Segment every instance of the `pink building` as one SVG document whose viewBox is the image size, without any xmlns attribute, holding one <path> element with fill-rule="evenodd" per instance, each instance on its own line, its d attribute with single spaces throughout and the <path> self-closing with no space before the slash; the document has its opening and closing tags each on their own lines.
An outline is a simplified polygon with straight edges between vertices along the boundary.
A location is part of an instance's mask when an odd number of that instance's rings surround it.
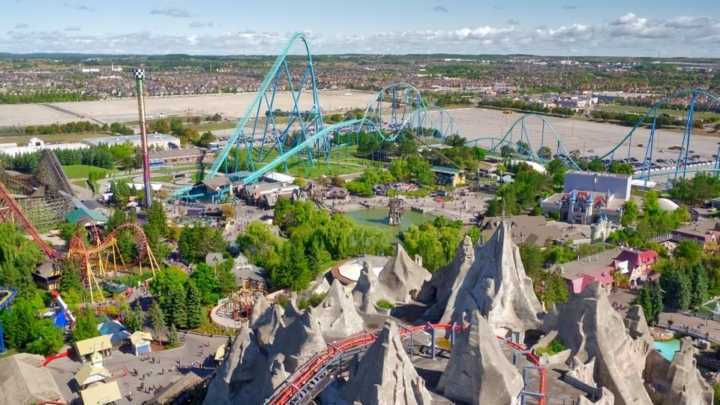
<svg viewBox="0 0 720 405">
<path fill-rule="evenodd" d="M 613 274 L 617 272 L 629 275 L 630 288 L 635 288 L 642 282 L 646 281 L 652 271 L 652 267 L 658 258 L 657 252 L 650 250 L 637 250 L 626 248 L 614 248 L 592 256 L 582 258 L 559 266 L 562 275 L 565 279 L 571 292 L 580 293 L 589 285 L 596 282 L 605 287 L 611 287 L 614 281 Z"/>
</svg>

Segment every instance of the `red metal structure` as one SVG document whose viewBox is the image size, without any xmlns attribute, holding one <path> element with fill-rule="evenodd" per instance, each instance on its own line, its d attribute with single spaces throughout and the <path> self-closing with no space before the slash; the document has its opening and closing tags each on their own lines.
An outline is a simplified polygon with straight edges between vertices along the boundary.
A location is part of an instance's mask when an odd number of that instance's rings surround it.
<svg viewBox="0 0 720 405">
<path fill-rule="evenodd" d="M 363 351 L 377 339 L 378 331 L 373 331 L 355 335 L 329 345 L 327 349 L 319 353 L 300 367 L 282 384 L 277 388 L 270 398 L 264 402 L 269 405 L 282 405 L 292 403 L 300 403 L 310 394 L 314 385 L 328 374 L 328 366 L 335 362 L 349 352 Z M 538 405 L 546 405 L 546 369 L 539 364 L 539 358 L 528 351 L 523 345 L 498 337 L 502 341 L 509 345 L 512 349 L 521 352 L 538 370 L 540 374 L 538 401 Z M 426 332 L 430 330 L 457 331 L 461 329 L 459 325 L 440 323 L 436 324 L 427 324 L 401 329 L 400 333 L 401 337 L 408 337 L 415 333 Z"/>
<path fill-rule="evenodd" d="M 119 253 L 117 235 L 128 230 L 132 232 L 138 252 L 138 264 L 147 258 L 151 269 L 153 273 L 159 266 L 150 248 L 146 235 L 141 227 L 133 223 L 121 224 L 101 241 L 97 228 L 94 228 L 95 244 L 87 246 L 79 235 L 74 236 L 70 242 L 69 250 L 66 256 L 52 247 L 40 237 L 39 233 L 33 224 L 25 215 L 17 202 L 2 182 L 0 182 L 0 222 L 8 222 L 16 224 L 22 228 L 45 255 L 52 260 L 59 260 L 65 258 L 78 260 L 83 267 L 85 279 L 91 290 L 91 299 L 94 303 L 93 289 L 100 289 L 95 272 L 98 272 L 97 276 L 104 277 L 106 269 L 116 270 L 126 268 Z M 119 266 L 117 261 L 121 262 Z"/>
<path fill-rule="evenodd" d="M 23 213 L 20 207 L 8 190 L 0 181 L 0 222 L 11 222 L 23 228 L 43 253 L 51 259 L 57 259 L 62 257 L 62 254 L 53 248 L 41 238 L 36 228 Z"/>
</svg>

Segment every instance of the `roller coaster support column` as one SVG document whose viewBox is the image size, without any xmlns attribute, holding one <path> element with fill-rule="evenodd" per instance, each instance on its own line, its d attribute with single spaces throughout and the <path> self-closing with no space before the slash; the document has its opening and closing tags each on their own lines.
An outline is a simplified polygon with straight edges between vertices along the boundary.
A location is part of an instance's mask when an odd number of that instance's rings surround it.
<svg viewBox="0 0 720 405">
<path fill-rule="evenodd" d="M 645 179 L 645 187 L 647 187 L 647 183 L 650 178 L 651 171 L 652 167 L 653 157 L 653 153 L 656 130 L 656 115 L 653 119 L 650 135 L 647 146 L 645 151 L 644 164 L 643 170 Z"/>
<path fill-rule="evenodd" d="M 456 336 L 456 332 L 457 322 L 453 322 L 451 326 L 451 335 L 450 337 L 451 347 L 454 347 Z"/>
<path fill-rule="evenodd" d="M 431 337 L 431 358 L 434 360 L 436 356 L 436 333 L 434 328 L 432 324 L 428 323 L 426 326 L 426 329 L 429 329 Z"/>
<path fill-rule="evenodd" d="M 136 81 L 136 88 L 138 103 L 139 122 L 143 163 L 144 198 L 144 204 L 148 209 L 152 204 L 152 193 L 150 181 L 150 165 L 148 147 L 146 122 L 145 117 L 144 88 L 144 79 L 145 75 L 143 69 L 136 69 L 134 73 Z"/>
<path fill-rule="evenodd" d="M 6 349 L 4 341 L 4 331 L 3 326 L 1 320 L 0 323 L 0 354 L 2 354 L 6 352 Z"/>
<path fill-rule="evenodd" d="M 675 173 L 675 178 L 677 178 L 680 173 L 680 169 L 682 166 L 682 177 L 685 178 L 687 173 L 688 154 L 689 152 L 694 120 L 694 112 L 698 95 L 699 95 L 697 91 L 693 90 L 690 103 L 689 103 L 686 123 L 683 138 L 682 146 Z"/>
</svg>

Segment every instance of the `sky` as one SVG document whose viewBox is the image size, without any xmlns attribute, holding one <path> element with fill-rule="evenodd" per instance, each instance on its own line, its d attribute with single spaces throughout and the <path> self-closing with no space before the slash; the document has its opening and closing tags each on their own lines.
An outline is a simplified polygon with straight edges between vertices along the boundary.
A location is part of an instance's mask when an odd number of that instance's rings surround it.
<svg viewBox="0 0 720 405">
<path fill-rule="evenodd" d="M 415 53 L 499 54 L 524 53 L 541 55 L 580 56 L 588 55 L 674 57 L 720 57 L 720 0 L 602 0 L 590 1 L 568 0 L 303 0 L 0 0 L 0 52 L 24 53 L 41 52 L 164 54 L 171 53 L 234 55 L 245 54 L 276 54 L 294 32 L 305 32 L 314 54 L 353 53 L 402 54 Z"/>
</svg>

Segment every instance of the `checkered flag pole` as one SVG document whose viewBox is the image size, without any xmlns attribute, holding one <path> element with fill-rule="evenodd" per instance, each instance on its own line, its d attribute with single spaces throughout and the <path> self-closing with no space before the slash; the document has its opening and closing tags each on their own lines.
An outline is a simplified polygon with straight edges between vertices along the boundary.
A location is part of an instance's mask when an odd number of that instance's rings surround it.
<svg viewBox="0 0 720 405">
<path fill-rule="evenodd" d="M 135 69 L 134 73 L 136 81 L 137 80 L 144 80 L 145 76 L 145 73 L 143 69 L 137 68 L 139 69 Z"/>
</svg>

